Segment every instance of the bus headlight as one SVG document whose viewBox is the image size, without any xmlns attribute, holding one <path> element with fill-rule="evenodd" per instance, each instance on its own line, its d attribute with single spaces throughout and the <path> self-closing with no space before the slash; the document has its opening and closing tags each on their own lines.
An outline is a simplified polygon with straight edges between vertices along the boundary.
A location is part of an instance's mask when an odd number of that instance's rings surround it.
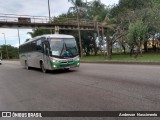
<svg viewBox="0 0 160 120">
<path fill-rule="evenodd" d="M 76 57 L 75 60 L 78 61 L 80 60 L 79 57 Z"/>
<path fill-rule="evenodd" d="M 57 59 L 51 58 L 51 61 L 54 62 L 59 62 Z"/>
</svg>

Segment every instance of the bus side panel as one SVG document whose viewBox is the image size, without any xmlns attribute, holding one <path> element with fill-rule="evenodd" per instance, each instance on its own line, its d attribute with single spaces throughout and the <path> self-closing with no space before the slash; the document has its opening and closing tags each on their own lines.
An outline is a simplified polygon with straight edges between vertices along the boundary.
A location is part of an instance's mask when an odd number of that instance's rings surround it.
<svg viewBox="0 0 160 120">
<path fill-rule="evenodd" d="M 19 54 L 20 62 L 22 66 L 25 66 L 25 61 L 27 61 L 27 55 L 23 53 L 24 54 Z"/>
<path fill-rule="evenodd" d="M 34 59 L 35 60 L 34 63 L 36 68 L 40 68 L 40 61 L 43 60 L 43 53 L 41 52 L 35 52 Z"/>
</svg>

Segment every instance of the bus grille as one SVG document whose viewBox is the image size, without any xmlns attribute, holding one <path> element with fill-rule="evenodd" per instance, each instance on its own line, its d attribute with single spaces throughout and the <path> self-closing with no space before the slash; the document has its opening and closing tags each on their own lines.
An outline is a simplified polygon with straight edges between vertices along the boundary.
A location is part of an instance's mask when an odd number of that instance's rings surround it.
<svg viewBox="0 0 160 120">
<path fill-rule="evenodd" d="M 60 63 L 72 63 L 74 61 L 69 61 L 65 62 L 67 61 L 63 61 Z"/>
</svg>

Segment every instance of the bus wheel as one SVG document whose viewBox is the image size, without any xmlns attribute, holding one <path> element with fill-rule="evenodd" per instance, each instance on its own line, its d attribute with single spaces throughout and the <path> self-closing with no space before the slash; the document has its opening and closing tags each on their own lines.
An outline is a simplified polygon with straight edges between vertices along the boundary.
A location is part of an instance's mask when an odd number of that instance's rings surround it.
<svg viewBox="0 0 160 120">
<path fill-rule="evenodd" d="M 44 74 L 45 73 L 47 72 L 46 68 L 44 67 L 44 63 L 42 63 L 40 64 L 41 70 Z"/>
<path fill-rule="evenodd" d="M 63 69 L 66 71 L 67 71 L 71 70 L 68 68 Z"/>
<path fill-rule="evenodd" d="M 29 69 L 29 67 L 27 61 L 25 61 L 25 67 L 28 71 Z"/>
</svg>

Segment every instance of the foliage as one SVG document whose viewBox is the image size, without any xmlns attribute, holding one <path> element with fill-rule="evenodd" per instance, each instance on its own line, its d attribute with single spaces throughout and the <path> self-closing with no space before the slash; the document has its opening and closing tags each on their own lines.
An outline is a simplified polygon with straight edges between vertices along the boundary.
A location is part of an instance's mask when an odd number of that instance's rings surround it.
<svg viewBox="0 0 160 120">
<path fill-rule="evenodd" d="M 146 30 L 149 37 L 150 33 L 153 36 L 158 32 L 160 31 L 160 15 L 159 17 L 160 9 L 160 1 L 158 0 L 124 0 L 120 0 L 119 3 L 112 8 L 110 13 L 110 17 L 117 19 L 117 21 L 120 31 L 122 31 L 122 33 L 126 33 L 129 32 L 129 26 L 133 23 L 137 22 L 138 20 L 143 22 L 144 25 L 148 27 L 147 28 Z M 148 42 L 144 41 L 144 47 L 146 53 L 147 51 L 147 43 Z M 148 39 L 150 38 L 146 38 L 146 40 Z M 128 44 L 132 45 L 129 43 L 128 43 Z"/>
<path fill-rule="evenodd" d="M 105 18 L 106 16 L 109 12 L 109 8 L 106 7 L 105 4 L 101 3 L 101 1 L 99 0 L 95 0 L 88 3 L 87 11 L 88 9 L 87 13 L 88 11 L 87 17 L 88 19 L 93 20 L 99 21 L 102 22 Z"/>
<path fill-rule="evenodd" d="M 135 43 L 133 44 L 138 45 L 142 43 L 142 41 L 144 41 L 146 37 L 147 27 L 148 26 L 145 26 L 143 22 L 139 20 L 138 20 L 134 23 L 130 24 L 128 32 L 128 38 L 130 43 Z"/>
<path fill-rule="evenodd" d="M 28 32 L 28 34 L 30 34 L 32 38 L 37 36 L 50 33 L 51 32 L 47 29 L 34 29 L 33 32 Z"/>
<path fill-rule="evenodd" d="M 142 0 L 119 0 L 119 5 L 122 9 L 125 8 L 133 10 L 140 9 L 147 7 L 151 5 L 151 0 L 144 0 L 146 1 Z"/>
<path fill-rule="evenodd" d="M 106 41 L 106 45 L 108 45 L 107 50 L 108 51 L 112 54 L 112 46 L 115 42 L 119 43 L 119 44 L 125 53 L 126 45 L 129 44 L 131 49 L 135 47 L 137 47 L 138 52 L 139 50 L 141 45 L 144 44 L 145 49 L 147 49 L 146 41 L 148 40 L 147 35 L 149 36 L 150 34 L 154 36 L 157 32 L 158 34 L 160 30 L 160 0 L 119 0 L 119 4 L 112 6 L 107 6 L 100 1 L 102 0 L 93 0 L 89 2 L 88 2 L 84 0 L 68 0 L 68 2 L 72 3 L 73 7 L 70 8 L 67 13 L 64 13 L 52 19 L 52 22 L 55 22 L 57 20 L 64 20 L 67 18 L 72 18 L 77 19 L 78 14 L 80 19 L 88 19 L 94 21 L 95 23 L 99 23 L 99 25 L 105 28 L 104 30 L 98 29 L 94 25 L 95 29 L 94 31 L 81 31 L 81 34 L 83 51 L 86 55 L 90 55 L 93 51 L 96 55 L 99 46 L 96 43 L 96 38 L 101 38 L 105 37 L 110 41 Z M 79 46 L 80 43 L 78 31 L 74 31 L 60 30 L 60 33 L 69 34 L 73 35 L 76 39 Z M 34 32 L 32 33 L 28 33 L 33 37 L 38 35 L 50 33 L 50 31 L 48 30 L 44 30 L 36 29 L 32 31 Z M 99 43 L 101 43 L 102 39 L 99 39 Z"/>
<path fill-rule="evenodd" d="M 95 62 L 102 62 L 104 63 L 110 61 L 115 62 L 113 61 L 120 62 L 144 62 L 142 63 L 149 62 L 160 62 L 160 56 L 159 52 L 158 54 L 149 53 L 151 54 L 146 54 L 142 57 L 139 57 L 135 59 L 135 57 L 131 57 L 127 54 L 113 54 L 112 59 L 107 60 L 102 56 L 89 56 L 83 57 L 79 60 L 83 61 L 88 62 L 86 61 Z"/>
<path fill-rule="evenodd" d="M 132 53 L 133 51 L 134 50 L 132 49 L 137 48 L 137 52 L 140 52 L 141 49 L 140 49 L 142 45 L 146 39 L 147 27 L 148 26 L 144 25 L 143 21 L 138 20 L 134 23 L 131 23 L 129 27 L 128 34 L 128 43 L 130 47 Z"/>
<path fill-rule="evenodd" d="M 10 45 L 2 45 L 0 50 L 2 53 L 2 59 L 7 59 L 6 47 L 7 47 L 8 55 L 9 59 L 18 59 L 19 57 L 19 52 L 18 48 L 14 47 Z"/>
<path fill-rule="evenodd" d="M 79 6 L 79 7 L 84 5 L 84 4 L 83 0 L 68 0 L 68 2 L 70 2 L 75 6 Z"/>
</svg>

